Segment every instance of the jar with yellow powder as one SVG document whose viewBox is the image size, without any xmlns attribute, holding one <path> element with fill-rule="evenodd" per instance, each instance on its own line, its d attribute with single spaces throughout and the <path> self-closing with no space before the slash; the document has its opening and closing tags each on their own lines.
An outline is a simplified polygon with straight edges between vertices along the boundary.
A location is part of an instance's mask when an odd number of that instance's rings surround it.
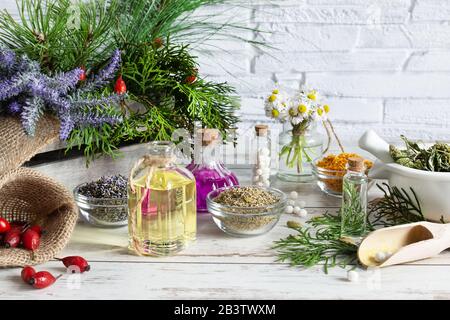
<svg viewBox="0 0 450 320">
<path fill-rule="evenodd" d="M 329 154 L 313 162 L 313 172 L 317 179 L 317 183 L 320 189 L 326 194 L 338 197 L 342 197 L 343 183 L 343 178 L 347 171 L 346 166 L 349 158 L 356 157 L 362 157 L 355 153 L 342 153 L 338 154 Z M 364 164 L 366 168 L 366 174 L 373 165 L 372 161 L 365 159 Z"/>
</svg>

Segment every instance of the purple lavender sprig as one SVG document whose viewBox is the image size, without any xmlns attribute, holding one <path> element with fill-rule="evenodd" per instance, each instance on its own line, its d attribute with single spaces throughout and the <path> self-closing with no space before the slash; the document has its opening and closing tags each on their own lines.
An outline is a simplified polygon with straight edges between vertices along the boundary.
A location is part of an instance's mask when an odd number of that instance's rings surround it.
<svg viewBox="0 0 450 320">
<path fill-rule="evenodd" d="M 85 91 L 91 91 L 105 86 L 109 84 L 111 80 L 115 77 L 116 74 L 119 69 L 121 62 L 121 54 L 120 50 L 116 49 L 113 54 L 107 66 L 99 71 L 97 75 L 93 75 L 86 83 L 85 86 L 80 90 Z"/>
<path fill-rule="evenodd" d="M 38 96 L 34 96 L 27 99 L 25 104 L 23 106 L 22 110 L 20 114 L 22 124 L 26 132 L 30 135 L 34 135 L 37 123 L 36 119 L 40 118 L 44 111 L 44 101 Z"/>
<path fill-rule="evenodd" d="M 12 69 L 15 63 L 16 59 L 16 55 L 13 51 L 9 50 L 0 50 L 0 67 L 5 70 L 7 71 Z"/>
<path fill-rule="evenodd" d="M 21 111 L 23 107 L 24 106 L 17 101 L 12 101 L 7 107 L 8 114 L 9 113 L 13 115 L 18 114 L 21 112 Z"/>
<path fill-rule="evenodd" d="M 32 136 L 35 132 L 37 123 L 44 112 L 49 112 L 56 115 L 60 121 L 60 140 L 66 140 L 75 128 L 89 126 L 100 126 L 104 124 L 112 125 L 122 121 L 122 117 L 111 106 L 117 104 L 120 99 L 116 94 L 99 96 L 97 92 L 113 78 L 120 65 L 120 52 L 116 49 L 108 66 L 89 82 L 84 85 L 78 85 L 82 70 L 80 68 L 50 76 L 42 73 L 38 63 L 29 59 L 25 56 L 17 57 L 13 51 L 0 46 L 0 107 L 0 111 L 5 111 L 10 114 L 19 116 L 25 131 Z"/>
<path fill-rule="evenodd" d="M 69 92 L 69 91 L 74 89 L 79 82 L 80 77 L 81 75 L 84 71 L 80 68 L 76 68 L 76 69 L 63 73 L 59 73 L 53 78 L 49 78 L 49 86 L 56 89 L 60 94 L 63 94 Z"/>
<path fill-rule="evenodd" d="M 72 103 L 74 106 L 81 107 L 92 107 L 106 105 L 116 104 L 120 102 L 122 98 L 122 96 L 117 94 L 112 94 L 108 96 L 107 96 L 87 98 L 77 97 L 79 98 L 73 100 Z"/>
<path fill-rule="evenodd" d="M 112 125 L 119 123 L 122 121 L 122 117 L 118 115 L 106 115 L 91 113 L 83 113 L 85 114 L 78 113 L 74 118 L 77 125 L 77 127 L 83 127 L 90 126 L 97 127 L 102 125 L 106 123 Z"/>
</svg>

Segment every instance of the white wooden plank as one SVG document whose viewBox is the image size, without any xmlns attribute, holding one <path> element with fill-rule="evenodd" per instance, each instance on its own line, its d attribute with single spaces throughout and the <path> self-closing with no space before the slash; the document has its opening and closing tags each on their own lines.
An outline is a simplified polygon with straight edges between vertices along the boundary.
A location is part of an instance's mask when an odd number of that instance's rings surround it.
<svg viewBox="0 0 450 320">
<path fill-rule="evenodd" d="M 113 263 L 93 262 L 91 272 L 73 276 L 66 274 L 52 287 L 41 290 L 34 290 L 20 280 L 20 269 L 10 269 L 3 271 L 0 289 L 0 299 L 24 299 L 28 300 L 47 299 L 210 299 L 390 299 L 450 299 L 450 274 L 447 266 L 399 266 L 373 271 L 360 271 L 360 280 L 356 283 L 349 283 L 346 279 L 346 271 L 340 268 L 332 269 L 328 275 L 324 274 L 319 267 L 306 270 L 291 268 L 285 265 L 260 264 L 256 265 L 240 264 L 187 264 L 165 263 L 156 264 L 138 263 Z M 60 262 L 51 262 L 39 267 L 55 274 L 65 272 Z"/>
<path fill-rule="evenodd" d="M 288 220 L 304 221 L 306 220 L 285 214 L 275 228 L 265 235 L 249 238 L 237 238 L 229 236 L 217 228 L 210 215 L 203 215 L 198 218 L 198 228 L 197 241 L 175 256 L 158 258 L 148 257 L 142 257 L 130 254 L 127 249 L 128 231 L 126 227 L 117 229 L 100 229 L 84 224 L 78 224 L 67 248 L 63 251 L 62 255 L 84 255 L 88 260 L 103 261 L 125 261 L 148 262 L 203 262 L 207 263 L 272 262 L 276 260 L 275 252 L 271 248 L 273 241 L 287 236 L 293 231 L 285 226 Z M 317 213 L 322 211 L 312 210 Z"/>
</svg>

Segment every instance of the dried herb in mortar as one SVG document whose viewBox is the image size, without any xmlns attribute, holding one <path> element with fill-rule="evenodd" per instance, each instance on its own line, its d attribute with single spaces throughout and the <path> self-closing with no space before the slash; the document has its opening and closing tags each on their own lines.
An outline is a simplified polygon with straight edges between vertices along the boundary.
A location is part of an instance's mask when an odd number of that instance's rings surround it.
<svg viewBox="0 0 450 320">
<path fill-rule="evenodd" d="M 409 140 L 404 136 L 402 134 L 401 138 L 405 143 L 407 149 L 399 149 L 391 144 L 390 149 L 390 154 L 395 162 L 406 167 L 422 170 L 436 172 L 450 172 L 450 145 L 443 143 L 437 143 L 428 148 L 422 147 L 417 143 Z"/>
</svg>

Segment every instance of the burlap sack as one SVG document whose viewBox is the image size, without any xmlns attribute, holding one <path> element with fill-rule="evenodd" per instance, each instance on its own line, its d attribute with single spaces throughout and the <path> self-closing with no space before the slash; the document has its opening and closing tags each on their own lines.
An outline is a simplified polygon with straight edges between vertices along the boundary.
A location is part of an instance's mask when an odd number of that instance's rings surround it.
<svg viewBox="0 0 450 320">
<path fill-rule="evenodd" d="M 30 136 L 26 134 L 19 119 L 16 117 L 0 117 L 0 175 L 6 173 L 19 167 L 25 162 L 38 153 L 38 151 L 48 144 L 57 140 L 58 139 L 59 125 L 58 121 L 56 118 L 49 116 L 44 116 L 38 123 L 35 136 Z"/>
<path fill-rule="evenodd" d="M 78 216 L 78 210 L 71 193 L 62 185 L 50 178 L 31 169 L 18 167 L 33 156 L 43 147 L 58 138 L 58 123 L 54 118 L 46 117 L 41 120 L 36 131 L 36 137 L 27 136 L 24 132 L 18 119 L 8 118 L 0 118 L 0 215 L 10 221 L 25 221 L 41 225 L 46 232 L 42 237 L 40 247 L 34 252 L 19 248 L 0 249 L 0 267 L 5 267 L 33 265 L 45 262 L 58 255 L 68 242 L 75 226 Z"/>
</svg>

